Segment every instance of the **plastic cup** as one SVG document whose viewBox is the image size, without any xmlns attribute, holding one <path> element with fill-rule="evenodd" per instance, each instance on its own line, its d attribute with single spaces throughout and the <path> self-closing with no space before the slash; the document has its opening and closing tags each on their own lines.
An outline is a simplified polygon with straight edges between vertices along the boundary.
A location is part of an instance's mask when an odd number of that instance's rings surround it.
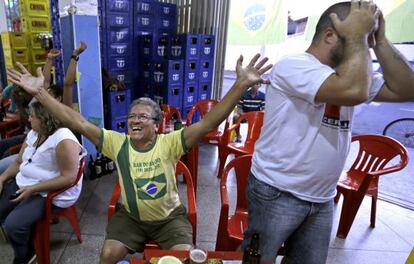
<svg viewBox="0 0 414 264">
<path fill-rule="evenodd" d="M 203 264 L 207 263 L 207 253 L 205 250 L 198 248 L 192 248 L 191 250 L 190 248 L 189 254 L 190 260 L 190 264 Z"/>
<path fill-rule="evenodd" d="M 164 256 L 162 257 L 158 260 L 158 264 L 182 264 L 182 262 L 177 258 L 173 256 Z"/>
</svg>

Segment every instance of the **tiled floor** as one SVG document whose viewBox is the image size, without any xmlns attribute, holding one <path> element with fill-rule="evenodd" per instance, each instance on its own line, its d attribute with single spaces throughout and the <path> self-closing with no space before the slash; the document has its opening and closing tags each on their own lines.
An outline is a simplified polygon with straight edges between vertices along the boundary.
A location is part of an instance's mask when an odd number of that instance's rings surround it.
<svg viewBox="0 0 414 264">
<path fill-rule="evenodd" d="M 348 236 L 344 241 L 335 237 L 341 205 L 341 201 L 336 207 L 328 259 L 327 263 L 343 264 L 348 263 L 362 263 L 366 264 L 375 263 L 388 264 L 404 263 L 414 246 L 414 212 L 382 201 L 378 203 L 376 228 L 372 229 L 369 225 L 370 198 L 366 197 Z M 115 175 L 109 175 L 94 181 L 85 180 L 81 196 L 77 204 L 81 227 L 83 243 L 79 244 L 67 221 L 63 219 L 58 225 L 52 225 L 51 246 L 51 258 L 53 263 L 97 263 L 105 232 L 105 227 L 107 223 L 107 207 L 112 191 L 113 186 L 116 179 Z M 219 181 L 216 177 L 217 165 L 217 160 L 210 157 L 217 157 L 216 147 L 212 145 L 203 145 L 200 149 L 200 156 L 197 205 L 198 209 L 198 225 L 197 244 L 208 250 L 214 250 L 215 244 L 220 204 Z M 1 240 L 0 245 L 0 263 L 11 263 L 13 255 L 9 245 Z M 228 184 L 230 189 L 235 190 L 234 180 L 230 176 Z M 180 189 L 184 186 L 179 183 Z"/>
</svg>

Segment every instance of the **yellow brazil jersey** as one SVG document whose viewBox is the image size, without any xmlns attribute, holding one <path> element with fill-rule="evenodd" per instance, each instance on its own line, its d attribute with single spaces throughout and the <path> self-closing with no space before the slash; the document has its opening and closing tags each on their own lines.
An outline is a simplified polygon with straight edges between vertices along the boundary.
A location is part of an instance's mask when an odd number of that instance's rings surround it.
<svg viewBox="0 0 414 264">
<path fill-rule="evenodd" d="M 158 135 L 154 144 L 150 147 L 144 150 L 137 149 L 132 143 L 129 136 L 114 131 L 102 129 L 99 148 L 104 155 L 115 161 L 118 169 L 119 182 L 121 187 L 122 202 L 126 210 L 135 218 L 142 221 L 155 221 L 164 219 L 176 208 L 181 204 L 179 198 L 175 175 L 175 165 L 182 155 L 187 151 L 185 145 L 183 134 L 183 129 L 164 135 L 165 134 Z"/>
</svg>

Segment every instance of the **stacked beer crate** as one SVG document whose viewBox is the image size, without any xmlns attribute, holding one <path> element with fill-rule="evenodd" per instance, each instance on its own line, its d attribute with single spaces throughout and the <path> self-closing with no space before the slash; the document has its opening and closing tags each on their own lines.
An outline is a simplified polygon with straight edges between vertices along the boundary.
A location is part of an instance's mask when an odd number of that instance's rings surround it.
<svg viewBox="0 0 414 264">
<path fill-rule="evenodd" d="M 211 95 L 214 59 L 214 51 L 215 39 L 214 35 L 196 34 L 184 33 L 186 34 L 177 34 L 171 39 L 170 56 L 172 58 L 181 58 L 184 62 L 184 74 L 182 86 L 183 87 L 181 108 L 182 117 L 185 118 L 192 105 L 200 100 L 210 99 Z"/>
<path fill-rule="evenodd" d="M 136 1 L 135 5 L 134 34 L 138 49 L 137 59 L 138 65 L 137 88 L 134 93 L 136 97 L 144 96 L 152 98 L 160 104 L 168 104 L 180 108 L 182 100 L 183 66 L 183 60 L 180 58 L 170 58 L 169 51 L 171 38 L 176 34 L 177 21 L 176 23 L 176 5 L 172 4 L 146 0 L 142 1 Z"/>
<path fill-rule="evenodd" d="M 19 0 L 19 9 L 20 15 L 22 22 L 22 31 L 25 32 L 28 40 L 29 54 L 29 62 L 31 66 L 31 71 L 34 73 L 38 67 L 42 67 L 44 65 L 46 57 L 46 51 L 42 48 L 40 43 L 39 34 L 44 33 L 50 33 L 51 29 L 50 16 L 50 9 L 48 0 Z"/>
<path fill-rule="evenodd" d="M 99 0 L 98 6 L 100 21 L 101 55 L 102 66 L 110 77 L 114 78 L 123 83 L 125 90 L 117 91 L 105 90 L 104 103 L 105 127 L 116 131 L 123 132 L 127 132 L 127 117 L 128 107 L 131 101 L 131 90 L 134 85 L 134 73 L 136 66 L 135 60 L 133 58 L 133 21 L 132 13 L 133 0 Z"/>
</svg>

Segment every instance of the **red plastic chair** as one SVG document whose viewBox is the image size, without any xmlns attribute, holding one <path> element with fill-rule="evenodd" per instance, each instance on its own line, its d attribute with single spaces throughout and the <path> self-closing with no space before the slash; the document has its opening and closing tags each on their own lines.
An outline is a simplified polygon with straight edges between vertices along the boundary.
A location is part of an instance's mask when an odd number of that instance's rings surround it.
<svg viewBox="0 0 414 264">
<path fill-rule="evenodd" d="M 197 215 L 196 202 L 194 188 L 191 175 L 189 170 L 182 161 L 178 161 L 176 168 L 176 177 L 182 174 L 186 182 L 187 188 L 188 215 L 189 221 L 193 228 L 193 243 L 196 244 L 197 224 Z M 118 208 L 118 202 L 121 192 L 118 180 L 115 185 L 113 193 L 108 208 L 108 223 Z M 145 247 L 148 248 L 159 248 L 157 244 L 153 241 L 149 241 Z"/>
<path fill-rule="evenodd" d="M 253 111 L 244 113 L 237 119 L 236 123 L 229 128 L 225 130 L 224 134 L 220 142 L 219 147 L 219 166 L 218 177 L 222 176 L 222 172 L 229 154 L 233 154 L 237 157 L 242 155 L 253 154 L 255 142 L 259 138 L 261 130 L 263 123 L 264 112 L 260 111 Z M 239 127 L 242 121 L 246 120 L 248 124 L 248 130 L 245 142 L 243 143 L 238 143 L 230 142 L 230 136 L 232 131 Z"/>
<path fill-rule="evenodd" d="M 221 177 L 220 186 L 221 202 L 221 206 L 215 251 L 235 251 L 241 243 L 243 239 L 243 231 L 247 228 L 248 218 L 246 194 L 247 181 L 250 170 L 252 155 L 244 155 L 232 160 L 225 168 Z M 229 172 L 234 169 L 237 182 L 237 195 L 236 208 L 234 214 L 230 216 L 229 209 L 229 201 L 227 189 L 227 180 Z"/>
<path fill-rule="evenodd" d="M 22 132 L 24 132 L 20 126 L 9 130 L 5 132 L 5 138 L 11 138 L 9 137 L 20 135 L 24 133 Z"/>
<path fill-rule="evenodd" d="M 176 107 L 164 104 L 162 106 L 161 104 L 161 109 L 163 112 L 163 118 L 160 124 L 158 129 L 158 133 L 161 134 L 171 132 L 170 128 L 174 126 L 173 119 L 177 120 L 177 121 L 182 123 L 182 119 L 180 113 Z"/>
<path fill-rule="evenodd" d="M 335 202 L 338 202 L 341 194 L 344 196 L 344 200 L 341 213 L 339 225 L 337 233 L 337 237 L 345 239 L 350 229 L 364 197 L 367 194 L 372 196 L 371 213 L 371 227 L 375 227 L 376 209 L 376 205 L 378 193 L 378 186 L 379 176 L 401 170 L 407 165 L 408 161 L 407 151 L 404 146 L 397 141 L 389 137 L 380 135 L 361 135 L 352 137 L 352 142 L 359 141 L 359 151 L 355 161 L 348 172 L 342 174 L 339 180 L 337 188 L 338 193 L 335 198 Z M 400 157 L 399 163 L 390 167 L 386 167 L 389 161 L 398 156 Z"/>
<path fill-rule="evenodd" d="M 76 235 L 80 244 L 82 242 L 80 228 L 77 215 L 76 207 L 77 206 L 73 205 L 67 208 L 63 208 L 56 211 L 52 212 L 52 202 L 53 198 L 77 184 L 83 174 L 83 169 L 85 165 L 85 156 L 80 161 L 79 167 L 76 180 L 73 184 L 67 187 L 55 191 L 49 192 L 46 198 L 46 204 L 45 213 L 42 219 L 37 222 L 35 227 L 34 238 L 34 243 L 37 260 L 39 264 L 50 264 L 50 224 L 51 220 L 57 219 L 61 216 L 65 216 L 69 221 L 73 228 Z"/>
<path fill-rule="evenodd" d="M 191 126 L 193 119 L 197 113 L 199 114 L 201 119 L 216 105 L 219 103 L 219 100 L 201 100 L 194 104 L 191 108 L 186 117 L 186 126 Z M 193 176 L 195 184 L 197 183 L 198 171 L 198 155 L 199 151 L 198 149 L 198 145 L 192 147 L 192 149 L 187 155 L 189 160 L 188 165 L 189 163 L 190 170 Z M 217 143 L 219 146 L 224 134 L 218 127 L 203 137 L 202 141 L 206 143 Z M 229 124 L 228 118 L 225 123 L 224 131 L 228 128 Z M 220 155 L 220 147 L 219 149 L 219 157 Z"/>
<path fill-rule="evenodd" d="M 221 206 L 215 251 L 236 251 L 243 240 L 244 236 L 244 231 L 247 227 L 248 221 L 248 213 L 246 195 L 246 191 L 251 164 L 252 154 L 237 157 L 228 163 L 223 172 L 220 183 Z M 234 170 L 237 184 L 237 197 L 235 210 L 234 214 L 230 214 L 229 209 L 229 200 L 227 188 L 227 180 L 229 172 Z M 278 252 L 278 255 L 285 255 L 284 247 L 281 247 Z"/>
<path fill-rule="evenodd" d="M 212 100 L 201 100 L 194 104 L 191 108 L 186 117 L 186 126 L 188 126 L 192 124 L 193 123 L 193 119 L 197 113 L 200 115 L 200 119 L 202 119 L 213 107 L 219 103 L 219 100 L 215 100 L 211 99 Z M 217 127 L 212 131 L 203 137 L 202 141 L 206 143 L 217 143 L 218 144 L 223 134 Z"/>
</svg>

